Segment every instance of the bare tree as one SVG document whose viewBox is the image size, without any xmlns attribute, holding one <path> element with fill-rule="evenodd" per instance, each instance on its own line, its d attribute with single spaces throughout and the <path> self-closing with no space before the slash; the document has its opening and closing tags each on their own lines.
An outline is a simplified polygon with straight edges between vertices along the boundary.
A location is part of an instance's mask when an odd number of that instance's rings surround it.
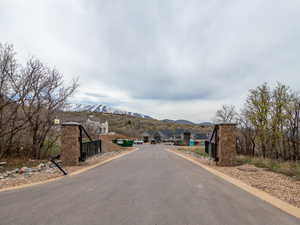
<svg viewBox="0 0 300 225">
<path fill-rule="evenodd" d="M 218 122 L 235 122 L 235 121 L 237 114 L 235 108 L 235 106 L 231 105 L 223 105 L 222 108 L 223 109 L 217 110 L 215 117 L 215 121 Z"/>
<path fill-rule="evenodd" d="M 74 92 L 78 86 L 77 80 L 73 80 L 70 86 L 66 87 L 64 85 L 62 75 L 56 70 L 48 67 L 36 59 L 30 59 L 27 64 L 26 68 L 22 72 L 22 79 L 24 82 L 24 86 L 19 86 L 20 88 L 18 92 L 26 96 L 22 100 L 22 110 L 28 122 L 32 144 L 32 149 L 33 157 L 40 158 L 40 152 L 44 145 L 47 136 L 53 126 L 53 121 L 56 113 L 63 109 L 67 100 Z"/>
<path fill-rule="evenodd" d="M 256 142 L 255 142 L 257 134 L 255 129 L 248 118 L 247 113 L 248 112 L 244 110 L 237 116 L 238 132 L 239 130 L 238 135 L 240 142 L 240 154 L 244 154 L 254 156 L 255 154 Z"/>
<path fill-rule="evenodd" d="M 3 45 L 0 43 L 0 158 L 6 155 L 6 156 L 10 154 L 10 150 L 12 146 L 16 141 L 16 136 L 21 130 L 25 128 L 26 123 L 21 117 L 19 110 L 21 96 L 13 88 L 15 83 L 19 82 L 20 78 L 18 72 L 18 66 L 15 57 L 15 53 L 12 45 L 7 44 Z"/>
<path fill-rule="evenodd" d="M 40 61 L 36 59 L 30 59 L 24 67 L 17 64 L 14 51 L 13 46 L 0 44 L 0 158 L 18 152 L 25 144 L 28 148 L 27 149 L 34 158 L 40 158 L 41 154 L 41 150 L 44 146 L 46 139 L 49 138 L 49 134 L 54 132 L 50 132 L 53 126 L 53 120 L 57 112 L 61 111 L 64 107 L 68 98 L 74 93 L 78 86 L 78 81 L 74 80 L 70 85 L 66 86 L 63 81 L 63 76 L 56 70 L 45 65 Z"/>
</svg>

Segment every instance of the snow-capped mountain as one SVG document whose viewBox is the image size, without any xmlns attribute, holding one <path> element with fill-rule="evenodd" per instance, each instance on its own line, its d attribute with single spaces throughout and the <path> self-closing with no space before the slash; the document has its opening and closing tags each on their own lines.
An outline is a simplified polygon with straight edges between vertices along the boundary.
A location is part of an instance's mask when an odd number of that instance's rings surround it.
<svg viewBox="0 0 300 225">
<path fill-rule="evenodd" d="M 82 111 L 91 112 L 100 112 L 105 113 L 120 114 L 129 115 L 137 117 L 146 118 L 150 118 L 152 117 L 142 114 L 138 113 L 130 112 L 123 110 L 116 109 L 102 104 L 80 104 L 70 103 L 65 107 L 64 111 L 79 112 L 84 112 Z"/>
</svg>

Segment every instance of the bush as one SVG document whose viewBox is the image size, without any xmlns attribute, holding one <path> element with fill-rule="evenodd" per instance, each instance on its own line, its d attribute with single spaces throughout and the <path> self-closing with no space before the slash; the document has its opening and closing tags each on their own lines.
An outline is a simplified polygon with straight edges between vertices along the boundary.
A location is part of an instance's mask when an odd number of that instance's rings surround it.
<svg viewBox="0 0 300 225">
<path fill-rule="evenodd" d="M 41 158 L 48 158 L 52 156 L 56 156 L 56 155 L 60 154 L 61 150 L 59 145 L 58 144 L 54 142 L 54 143 L 48 139 L 46 139 L 44 143 L 43 148 L 41 150 Z"/>
</svg>

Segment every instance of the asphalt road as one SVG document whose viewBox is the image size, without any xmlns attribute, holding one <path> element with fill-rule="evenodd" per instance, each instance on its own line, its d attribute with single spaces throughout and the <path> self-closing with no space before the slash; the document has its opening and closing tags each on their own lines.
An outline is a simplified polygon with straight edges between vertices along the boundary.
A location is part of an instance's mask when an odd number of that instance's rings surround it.
<svg viewBox="0 0 300 225">
<path fill-rule="evenodd" d="M 101 166 L 90 170 L 77 176 L 69 177 L 51 183 L 5 192 L 0 192 L 0 225 L 76 225 L 187 225 L 291 225 L 300 224 L 299 220 L 287 214 L 208 172 L 186 160 L 163 150 L 164 147 L 157 145 L 143 145 L 140 150 Z"/>
</svg>

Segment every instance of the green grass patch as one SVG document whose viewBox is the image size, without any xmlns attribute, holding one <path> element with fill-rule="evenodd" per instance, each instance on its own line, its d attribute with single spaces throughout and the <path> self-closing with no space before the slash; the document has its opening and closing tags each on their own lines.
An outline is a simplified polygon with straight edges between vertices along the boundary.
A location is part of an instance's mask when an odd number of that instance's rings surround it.
<svg viewBox="0 0 300 225">
<path fill-rule="evenodd" d="M 204 149 L 196 149 L 194 152 L 199 155 L 203 157 L 209 157 L 209 155 L 204 151 L 202 150 Z"/>
</svg>

